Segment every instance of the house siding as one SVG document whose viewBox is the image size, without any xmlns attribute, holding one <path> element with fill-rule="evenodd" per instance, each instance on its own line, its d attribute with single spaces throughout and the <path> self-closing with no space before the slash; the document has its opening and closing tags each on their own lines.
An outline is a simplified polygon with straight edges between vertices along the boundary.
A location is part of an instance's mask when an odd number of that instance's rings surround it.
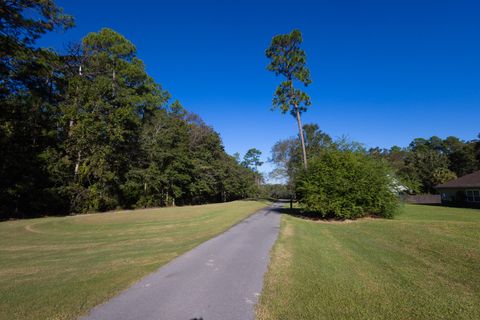
<svg viewBox="0 0 480 320">
<path fill-rule="evenodd" d="M 470 202 L 466 200 L 465 194 L 466 190 L 480 190 L 480 188 L 439 188 L 438 191 L 441 196 L 441 200 L 442 204 L 447 205 L 480 208 L 480 202 Z"/>
</svg>

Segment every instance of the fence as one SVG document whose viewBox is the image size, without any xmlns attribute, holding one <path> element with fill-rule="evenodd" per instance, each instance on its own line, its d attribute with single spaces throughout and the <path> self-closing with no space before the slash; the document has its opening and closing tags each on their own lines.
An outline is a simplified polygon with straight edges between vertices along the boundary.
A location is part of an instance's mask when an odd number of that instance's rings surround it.
<svg viewBox="0 0 480 320">
<path fill-rule="evenodd" d="M 424 194 L 422 195 L 405 195 L 404 194 L 403 199 L 406 203 L 419 204 L 440 204 L 441 202 L 441 196 L 439 195 L 428 194 Z"/>
</svg>

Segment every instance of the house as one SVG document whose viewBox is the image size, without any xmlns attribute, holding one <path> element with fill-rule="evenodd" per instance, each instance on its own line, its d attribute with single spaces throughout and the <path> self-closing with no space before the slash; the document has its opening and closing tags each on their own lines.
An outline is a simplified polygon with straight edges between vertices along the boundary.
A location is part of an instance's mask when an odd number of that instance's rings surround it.
<svg viewBox="0 0 480 320">
<path fill-rule="evenodd" d="M 441 200 L 443 204 L 447 204 L 464 206 L 475 207 L 480 207 L 480 171 L 475 172 L 436 186 L 436 190 L 441 194 Z"/>
<path fill-rule="evenodd" d="M 397 195 L 402 195 L 408 193 L 410 193 L 411 190 L 400 182 L 397 178 L 394 177 L 389 174 L 387 174 L 387 175 L 391 182 L 390 184 L 390 188 L 391 192 Z"/>
</svg>

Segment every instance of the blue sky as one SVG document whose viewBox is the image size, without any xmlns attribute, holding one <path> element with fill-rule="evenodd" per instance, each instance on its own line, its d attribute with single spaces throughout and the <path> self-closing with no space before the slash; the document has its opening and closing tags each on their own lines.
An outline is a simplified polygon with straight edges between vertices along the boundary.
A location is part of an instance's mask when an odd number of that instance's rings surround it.
<svg viewBox="0 0 480 320">
<path fill-rule="evenodd" d="M 221 134 L 227 153 L 244 152 L 252 147 L 260 148 L 266 160 L 275 141 L 297 134 L 297 128 L 293 117 L 270 111 L 272 95 L 281 79 L 264 69 L 268 63 L 264 53 L 273 35 L 290 32 L 295 27 L 302 31 L 313 82 L 306 90 L 312 98 L 312 107 L 303 117 L 304 123 L 317 123 L 322 130 L 335 137 L 345 135 L 368 146 L 388 147 L 395 145 L 406 146 L 414 137 L 445 136 L 454 135 L 470 141 L 480 132 L 480 1 L 448 0 L 356 1 L 158 1 L 57 0 L 58 4 L 75 17 L 77 27 L 62 34 L 52 33 L 42 38 L 41 45 L 60 49 L 66 43 L 79 40 L 87 33 L 108 27 L 120 32 L 137 46 L 139 57 L 146 63 L 148 73 L 188 109 L 198 114 Z M 267 172 L 271 166 L 264 166 Z"/>
</svg>

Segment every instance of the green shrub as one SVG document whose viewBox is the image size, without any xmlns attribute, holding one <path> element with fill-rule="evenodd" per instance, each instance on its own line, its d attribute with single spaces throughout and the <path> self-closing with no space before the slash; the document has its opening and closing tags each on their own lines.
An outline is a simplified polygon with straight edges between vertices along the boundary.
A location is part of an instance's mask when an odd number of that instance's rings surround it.
<svg viewBox="0 0 480 320">
<path fill-rule="evenodd" d="M 375 215 L 389 218 L 393 216 L 399 203 L 398 197 L 392 190 L 392 179 L 388 166 L 383 162 L 372 158 L 361 152 L 346 150 L 326 150 L 318 157 L 310 160 L 308 169 L 299 175 L 295 183 L 297 197 L 302 209 L 326 218 L 352 219 L 368 215 Z"/>
</svg>

